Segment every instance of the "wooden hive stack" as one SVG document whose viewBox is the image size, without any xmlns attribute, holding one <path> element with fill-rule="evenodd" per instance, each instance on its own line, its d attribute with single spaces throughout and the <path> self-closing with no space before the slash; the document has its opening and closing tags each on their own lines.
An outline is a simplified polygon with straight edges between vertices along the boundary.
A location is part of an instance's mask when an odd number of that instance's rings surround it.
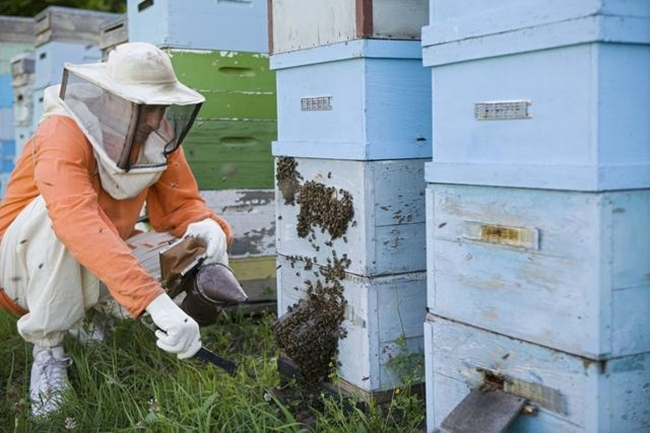
<svg viewBox="0 0 650 433">
<path fill-rule="evenodd" d="M 244 309 L 251 312 L 261 309 L 276 309 L 274 196 L 273 185 L 273 159 L 270 148 L 277 135 L 276 94 L 275 73 L 269 69 L 267 31 L 267 5 L 265 0 L 230 0 L 189 5 L 181 0 L 127 1 L 128 36 L 130 41 L 150 42 L 165 50 L 170 56 L 179 80 L 203 94 L 206 100 L 183 146 L 204 198 L 213 209 L 232 224 L 235 238 L 229 252 L 231 265 L 252 302 Z"/>
<path fill-rule="evenodd" d="M 275 0 L 271 1 L 272 67 L 277 73 L 278 95 L 278 139 L 272 150 L 276 159 L 276 205 L 278 240 L 278 315 L 285 316 L 301 301 L 307 305 L 313 289 L 321 298 L 342 292 L 343 318 L 336 362 L 336 385 L 362 398 L 383 398 L 402 385 L 400 373 L 390 366 L 390 359 L 422 350 L 426 296 L 425 263 L 424 165 L 431 157 L 430 80 L 421 62 L 420 29 L 426 19 L 428 3 L 416 0 L 398 2 L 345 0 L 307 3 L 300 0 Z M 296 330 L 296 335 L 322 326 L 322 334 L 332 333 L 331 324 L 317 321 Z M 287 349 L 281 360 L 290 366 L 302 348 Z"/>
<path fill-rule="evenodd" d="M 520 406 L 514 405 L 500 427 L 520 431 L 643 431 L 650 425 L 650 341 L 645 330 L 649 327 L 650 276 L 650 122 L 650 4 L 644 1 L 591 0 L 545 2 L 502 0 L 494 2 L 431 0 L 430 25 L 423 30 L 423 60 L 432 72 L 434 157 L 426 168 L 427 191 L 428 317 L 425 326 L 427 370 L 427 431 L 462 428 L 463 419 L 481 422 L 493 416 L 474 403 L 482 399 L 481 389 L 494 389 L 493 399 L 513 396 L 528 404 L 527 415 L 517 416 Z"/>
</svg>

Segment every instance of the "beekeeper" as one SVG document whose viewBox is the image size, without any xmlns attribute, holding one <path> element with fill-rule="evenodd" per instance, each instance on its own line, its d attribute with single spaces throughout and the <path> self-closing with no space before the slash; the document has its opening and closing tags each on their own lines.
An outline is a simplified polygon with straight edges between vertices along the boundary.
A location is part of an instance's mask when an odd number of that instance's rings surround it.
<svg viewBox="0 0 650 433">
<path fill-rule="evenodd" d="M 67 371 L 70 361 L 62 347 L 63 336 L 84 318 L 86 312 L 100 301 L 100 281 L 114 299 L 135 319 L 147 311 L 157 327 L 157 346 L 183 359 L 193 356 L 201 347 L 199 325 L 172 301 L 155 278 L 142 267 L 125 241 L 131 235 L 145 203 L 151 226 L 156 232 L 167 232 L 176 237 L 196 236 L 207 244 L 207 263 L 218 262 L 227 263 L 227 245 L 232 235 L 228 224 L 209 209 L 199 194 L 198 187 L 180 145 L 190 128 L 205 98 L 178 81 L 168 55 L 154 46 L 146 43 L 125 43 L 111 52 L 106 62 L 83 65 L 66 64 L 61 85 L 46 89 L 44 114 L 33 137 L 27 142 L 12 174 L 0 207 L 0 304 L 18 315 L 17 328 L 23 339 L 34 344 L 30 388 L 33 415 L 46 415 L 60 408 L 62 392 L 68 387 Z"/>
</svg>

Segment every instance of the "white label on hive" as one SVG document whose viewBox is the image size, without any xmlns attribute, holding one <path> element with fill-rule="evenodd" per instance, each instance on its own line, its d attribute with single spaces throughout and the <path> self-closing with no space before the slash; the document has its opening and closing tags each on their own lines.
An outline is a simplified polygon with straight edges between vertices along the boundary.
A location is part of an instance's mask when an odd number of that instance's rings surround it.
<svg viewBox="0 0 650 433">
<path fill-rule="evenodd" d="M 332 96 L 320 96 L 318 97 L 309 97 L 301 98 L 301 111 L 327 111 L 333 109 L 331 102 L 332 102 Z"/>
<path fill-rule="evenodd" d="M 521 119 L 530 119 L 531 117 L 528 108 L 532 103 L 532 101 L 526 100 L 515 100 L 511 101 L 495 101 L 475 102 L 475 120 L 498 120 Z"/>
<path fill-rule="evenodd" d="M 505 245 L 522 248 L 539 250 L 539 230 L 535 228 L 505 226 L 493 224 L 487 224 L 470 221 L 463 221 L 463 237 L 467 239 L 489 243 Z"/>
</svg>

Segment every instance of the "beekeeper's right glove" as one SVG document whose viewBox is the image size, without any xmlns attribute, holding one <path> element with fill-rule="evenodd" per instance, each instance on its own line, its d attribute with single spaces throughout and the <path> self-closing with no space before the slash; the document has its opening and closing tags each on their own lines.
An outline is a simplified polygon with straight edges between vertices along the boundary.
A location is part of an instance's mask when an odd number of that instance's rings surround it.
<svg viewBox="0 0 650 433">
<path fill-rule="evenodd" d="M 199 327 L 196 321 L 186 314 L 181 308 L 177 306 L 167 294 L 163 293 L 154 299 L 145 309 L 150 314 L 153 321 L 159 329 L 155 333 L 157 339 L 157 346 L 163 350 L 171 353 L 175 353 L 179 359 L 184 359 L 193 356 L 201 347 Z"/>
</svg>

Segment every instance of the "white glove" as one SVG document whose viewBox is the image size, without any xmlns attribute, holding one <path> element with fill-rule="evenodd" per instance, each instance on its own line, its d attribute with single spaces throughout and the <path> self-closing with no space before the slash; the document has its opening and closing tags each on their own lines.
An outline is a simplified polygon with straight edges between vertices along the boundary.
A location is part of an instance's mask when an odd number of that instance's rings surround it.
<svg viewBox="0 0 650 433">
<path fill-rule="evenodd" d="M 203 263 L 205 265 L 213 263 L 220 263 L 228 265 L 227 246 L 227 241 L 226 234 L 218 223 L 210 217 L 201 221 L 189 224 L 183 238 L 191 237 L 195 237 L 206 243 L 206 258 Z"/>
<path fill-rule="evenodd" d="M 157 339 L 157 346 L 163 350 L 172 353 L 176 353 L 179 359 L 184 359 L 193 356 L 201 347 L 199 327 L 196 321 L 186 314 L 181 308 L 176 305 L 165 292 L 153 300 L 145 309 L 150 314 L 153 321 L 159 329 L 155 333 Z"/>
</svg>

